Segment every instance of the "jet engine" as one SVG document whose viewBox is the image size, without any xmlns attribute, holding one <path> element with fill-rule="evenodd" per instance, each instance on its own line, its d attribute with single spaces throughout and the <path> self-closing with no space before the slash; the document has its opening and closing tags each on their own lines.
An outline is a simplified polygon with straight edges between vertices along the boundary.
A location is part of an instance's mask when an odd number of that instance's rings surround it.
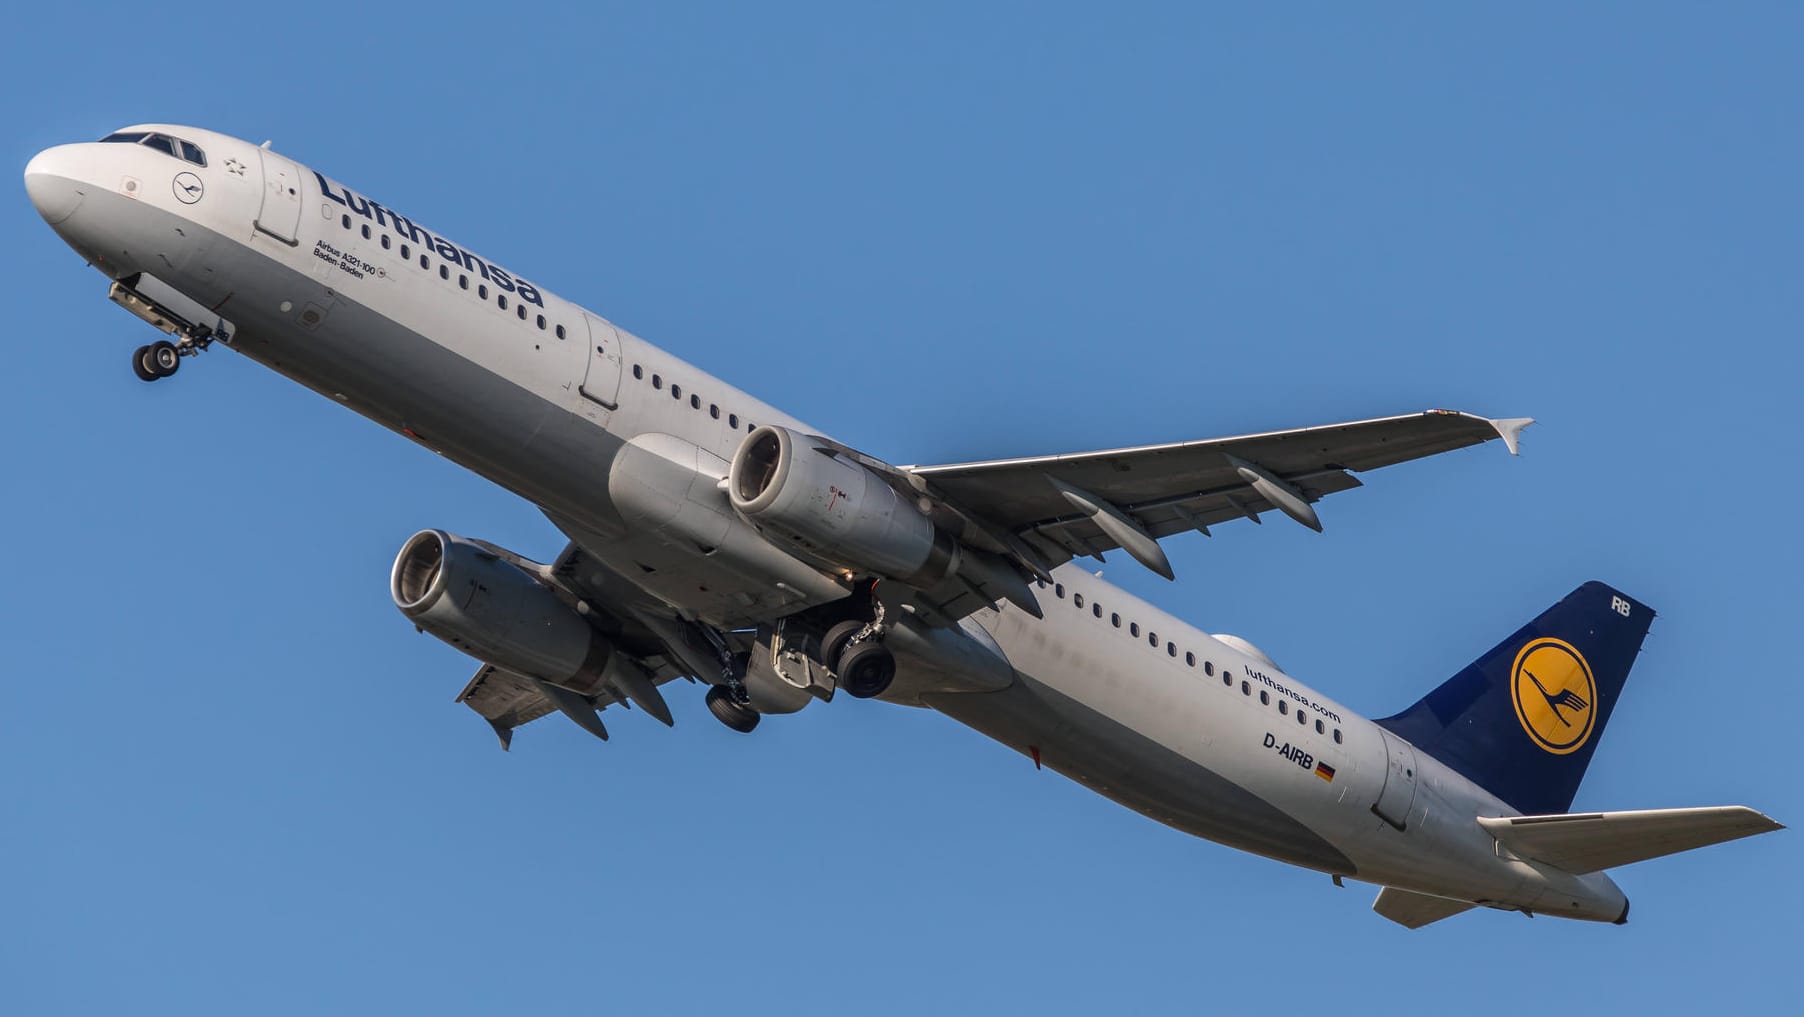
<svg viewBox="0 0 1804 1017">
<path fill-rule="evenodd" d="M 790 429 L 765 425 L 746 437 L 731 463 L 727 491 L 734 509 L 782 546 L 807 557 L 839 567 L 905 580 L 926 571 L 937 550 L 942 557 L 952 553 L 952 543 L 938 534 L 933 524 L 913 503 L 868 469 Z"/>
<path fill-rule="evenodd" d="M 872 470 L 814 439 L 786 428 L 765 425 L 749 434 L 734 455 L 728 477 L 728 497 L 734 509 L 776 545 L 798 556 L 835 568 L 891 579 L 924 590 L 955 576 L 989 600 L 1005 598 L 1037 616 L 1040 610 L 1023 576 L 999 556 L 964 546 L 936 525 L 912 500 Z"/>
<path fill-rule="evenodd" d="M 591 694 L 601 687 L 613 649 L 608 641 L 573 607 L 523 569 L 487 546 L 437 530 L 424 530 L 409 539 L 398 554 L 391 575 L 391 594 L 397 607 L 422 630 L 483 661 L 576 692 Z"/>
</svg>

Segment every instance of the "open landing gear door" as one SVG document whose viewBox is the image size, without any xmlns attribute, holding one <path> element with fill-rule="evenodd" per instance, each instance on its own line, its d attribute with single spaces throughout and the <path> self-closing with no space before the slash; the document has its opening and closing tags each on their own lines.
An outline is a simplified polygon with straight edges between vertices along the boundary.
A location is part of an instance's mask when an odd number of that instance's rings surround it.
<svg viewBox="0 0 1804 1017">
<path fill-rule="evenodd" d="M 263 176 L 263 189 L 261 203 L 255 224 L 257 230 L 292 246 L 298 244 L 298 228 L 302 203 L 302 184 L 297 164 L 264 147 L 258 150 Z"/>
</svg>

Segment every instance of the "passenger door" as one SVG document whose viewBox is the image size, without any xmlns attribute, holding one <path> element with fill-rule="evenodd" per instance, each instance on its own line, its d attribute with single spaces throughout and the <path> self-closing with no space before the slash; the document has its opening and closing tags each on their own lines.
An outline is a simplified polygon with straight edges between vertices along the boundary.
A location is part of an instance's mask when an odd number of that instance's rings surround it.
<svg viewBox="0 0 1804 1017">
<path fill-rule="evenodd" d="M 584 312 L 589 338 L 589 349 L 585 374 L 579 390 L 583 397 L 609 411 L 616 409 L 622 374 L 622 365 L 619 335 L 612 325 Z"/>
<path fill-rule="evenodd" d="M 298 245 L 298 228 L 302 204 L 302 185 L 299 168 L 295 163 L 265 148 L 258 148 L 263 180 L 262 200 L 255 222 L 256 229 L 292 246 Z"/>
<path fill-rule="evenodd" d="M 1372 805 L 1372 811 L 1398 830 L 1404 829 L 1416 792 L 1416 761 L 1413 747 L 1384 728 L 1379 728 L 1385 746 L 1387 761 L 1383 787 L 1376 802 Z"/>
</svg>

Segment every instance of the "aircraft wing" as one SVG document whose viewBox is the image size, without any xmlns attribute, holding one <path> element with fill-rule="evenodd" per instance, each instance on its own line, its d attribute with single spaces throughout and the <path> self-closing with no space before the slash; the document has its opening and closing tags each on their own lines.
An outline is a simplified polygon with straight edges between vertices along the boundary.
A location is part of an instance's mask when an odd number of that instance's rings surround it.
<svg viewBox="0 0 1804 1017">
<path fill-rule="evenodd" d="M 968 518 L 974 515 L 1032 546 L 1048 564 L 1120 548 L 1169 579 L 1172 572 L 1156 542 L 1161 537 L 1244 518 L 1260 522 L 1259 514 L 1275 508 L 1317 530 L 1321 527 L 1312 504 L 1327 495 L 1362 485 L 1353 474 L 1502 438 L 1513 455 L 1528 418 L 1494 420 L 1450 410 L 1431 410 L 1420 413 L 1268 433 L 1071 454 L 957 464 L 901 467 L 912 483 Z M 998 550 L 1020 550 L 1003 536 Z"/>
</svg>

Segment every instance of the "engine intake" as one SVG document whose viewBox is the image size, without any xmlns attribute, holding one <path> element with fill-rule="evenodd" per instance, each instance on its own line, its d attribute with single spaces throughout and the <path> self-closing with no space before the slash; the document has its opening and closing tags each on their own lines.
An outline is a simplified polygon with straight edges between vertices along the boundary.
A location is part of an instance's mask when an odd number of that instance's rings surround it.
<svg viewBox="0 0 1804 1017">
<path fill-rule="evenodd" d="M 391 594 L 397 607 L 422 630 L 487 663 L 585 694 L 599 690 L 612 655 L 612 645 L 577 610 L 527 572 L 486 546 L 437 530 L 424 530 L 409 539 L 398 554 L 391 575 Z"/>
</svg>

